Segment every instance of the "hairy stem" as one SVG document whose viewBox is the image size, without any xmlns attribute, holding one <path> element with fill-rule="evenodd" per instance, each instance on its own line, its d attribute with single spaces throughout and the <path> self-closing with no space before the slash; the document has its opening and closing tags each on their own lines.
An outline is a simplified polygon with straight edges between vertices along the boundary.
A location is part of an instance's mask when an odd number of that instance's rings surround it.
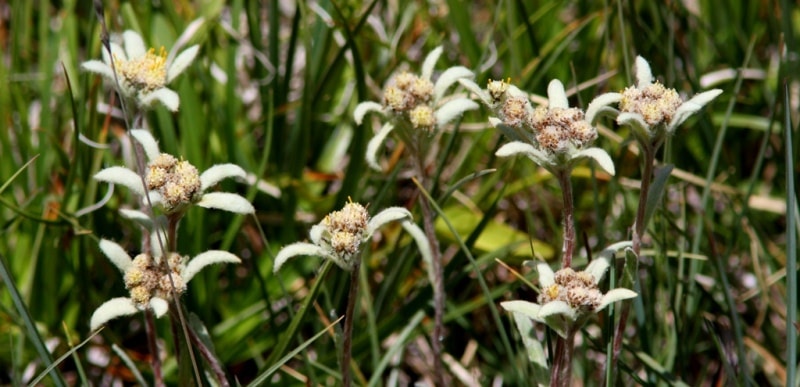
<svg viewBox="0 0 800 387">
<path fill-rule="evenodd" d="M 571 327 L 567 329 L 566 338 L 559 337 L 556 346 L 555 353 L 555 357 L 551 371 L 551 386 L 555 386 L 559 387 L 563 386 L 567 387 L 571 385 L 572 368 L 574 348 L 574 341 L 576 330 Z"/>
<path fill-rule="evenodd" d="M 151 366 L 153 370 L 154 380 L 154 385 L 157 387 L 165 386 L 162 373 L 160 358 L 157 346 L 156 337 L 154 317 L 152 310 L 146 308 L 145 313 L 145 324 L 148 347 L 151 354 Z"/>
<path fill-rule="evenodd" d="M 344 387 L 350 387 L 352 383 L 350 367 L 352 356 L 352 336 L 353 324 L 359 284 L 358 276 L 360 271 L 360 264 L 358 261 L 351 272 L 350 284 L 347 303 L 343 333 L 343 344 L 342 348 L 343 352 L 341 368 L 343 384 Z"/>
<path fill-rule="evenodd" d="M 222 366 L 219 361 L 201 339 L 194 330 L 190 328 L 188 331 L 191 342 L 195 348 L 197 348 L 200 353 L 209 365 L 214 373 L 220 386 L 226 387 L 230 386 Z"/>
<path fill-rule="evenodd" d="M 571 267 L 575 248 L 575 242 L 574 207 L 572 189 L 570 177 L 571 168 L 567 168 L 556 173 L 562 191 L 563 205 L 563 218 L 564 228 L 562 252 L 562 268 L 566 268 Z"/>
<path fill-rule="evenodd" d="M 433 370 L 434 384 L 438 386 L 445 385 L 445 380 L 442 362 L 442 340 L 444 332 L 443 323 L 445 304 L 445 292 L 443 268 L 443 264 L 438 242 L 435 233 L 432 208 L 425 196 L 420 194 L 418 198 L 423 219 L 423 228 L 430 245 L 432 256 L 432 269 L 434 273 L 433 294 L 434 300 L 434 325 L 431 342 L 434 357 Z M 409 149 L 413 154 L 416 172 L 422 186 L 426 187 L 427 174 L 424 167 L 424 153 L 419 151 L 421 146 Z"/>
</svg>

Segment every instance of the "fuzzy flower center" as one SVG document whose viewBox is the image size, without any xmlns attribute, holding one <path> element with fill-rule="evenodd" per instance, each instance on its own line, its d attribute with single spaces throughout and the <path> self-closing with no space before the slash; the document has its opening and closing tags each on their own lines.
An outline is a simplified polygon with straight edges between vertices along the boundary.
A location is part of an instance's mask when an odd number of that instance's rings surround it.
<svg viewBox="0 0 800 387">
<path fill-rule="evenodd" d="M 162 153 L 148 164 L 147 174 L 145 180 L 149 190 L 156 190 L 162 197 L 165 210 L 169 213 L 178 209 L 183 205 L 193 202 L 197 197 L 201 190 L 201 184 L 198 171 L 195 167 L 186 161 L 177 159 L 173 156 L 165 153 Z"/>
<path fill-rule="evenodd" d="M 179 296 L 185 292 L 186 286 L 181 274 L 187 257 L 182 257 L 176 253 L 171 253 L 167 263 L 168 272 L 158 265 L 149 254 L 141 254 L 134 258 L 133 263 L 123 274 L 125 286 L 129 291 L 130 297 L 137 307 L 146 308 L 152 296 L 168 300 L 172 299 L 172 291 Z"/>
<path fill-rule="evenodd" d="M 327 229 L 330 234 L 330 244 L 336 254 L 343 258 L 347 262 L 358 253 L 360 246 L 364 239 L 369 219 L 369 215 L 365 207 L 357 203 L 350 202 L 346 204 L 342 210 L 332 212 L 323 220 L 323 224 Z"/>
<path fill-rule="evenodd" d="M 120 59 L 118 56 L 114 55 L 114 64 L 116 69 L 124 83 L 129 87 L 137 91 L 150 92 L 163 87 L 166 82 L 166 76 L 167 70 L 166 63 L 167 53 L 164 47 L 161 47 L 157 54 L 153 47 L 144 55 L 140 57 L 127 60 Z"/>
<path fill-rule="evenodd" d="M 536 139 L 541 148 L 552 153 L 561 153 L 567 150 L 570 145 L 579 149 L 589 144 L 597 138 L 597 131 L 584 118 L 584 112 L 577 108 L 561 108 L 557 107 L 551 108 L 539 106 L 529 118 L 528 124 L 533 128 L 536 135 Z"/>
<path fill-rule="evenodd" d="M 435 126 L 434 110 L 430 105 L 433 95 L 434 85 L 430 80 L 422 78 L 414 74 L 407 72 L 402 72 L 394 77 L 384 91 L 384 105 L 390 108 L 394 113 L 407 120 L 413 128 L 417 129 L 430 130 Z"/>
<path fill-rule="evenodd" d="M 603 295 L 591 274 L 584 271 L 577 272 L 570 268 L 565 268 L 556 272 L 553 284 L 543 289 L 542 293 L 538 296 L 538 302 L 542 305 L 554 301 L 561 301 L 565 302 L 572 308 L 580 312 L 588 312 L 593 311 L 601 304 Z"/>
<path fill-rule="evenodd" d="M 504 102 L 499 113 L 500 117 L 505 125 L 516 128 L 522 127 L 530 118 L 529 113 L 530 103 L 525 97 L 519 96 L 508 96 Z"/>
<path fill-rule="evenodd" d="M 650 125 L 667 124 L 671 121 L 676 111 L 683 102 L 675 89 L 671 89 L 665 88 L 660 82 L 655 82 L 643 88 L 633 87 L 629 87 L 624 90 L 619 105 L 621 111 L 631 113 L 640 114 L 646 123 Z"/>
</svg>

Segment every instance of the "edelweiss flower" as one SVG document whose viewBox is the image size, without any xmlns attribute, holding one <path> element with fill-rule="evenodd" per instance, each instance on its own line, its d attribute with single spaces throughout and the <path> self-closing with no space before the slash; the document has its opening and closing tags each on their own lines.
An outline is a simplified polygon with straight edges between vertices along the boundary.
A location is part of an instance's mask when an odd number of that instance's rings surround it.
<svg viewBox="0 0 800 387">
<path fill-rule="evenodd" d="M 129 132 L 142 146 L 149 161 L 145 178 L 148 190 L 144 189 L 140 176 L 135 172 L 125 167 L 112 167 L 101 170 L 93 177 L 98 180 L 125 186 L 142 196 L 147 192 L 154 206 L 158 204 L 168 215 L 184 211 L 191 203 L 208 208 L 215 208 L 242 214 L 250 214 L 255 212 L 253 206 L 244 198 L 238 194 L 213 192 L 205 193 L 207 189 L 225 178 L 231 177 L 246 178 L 243 168 L 233 164 L 222 164 L 213 166 L 201 174 L 188 162 L 160 152 L 156 141 L 147 130 L 136 129 Z"/>
<path fill-rule="evenodd" d="M 519 300 L 502 302 L 501 306 L 508 311 L 522 314 L 536 321 L 545 323 L 564 337 L 568 328 L 579 329 L 591 315 L 600 311 L 613 302 L 636 297 L 636 293 L 628 289 L 622 288 L 613 289 L 604 294 L 599 290 L 598 285 L 609 266 L 610 261 L 615 251 L 631 246 L 631 242 L 621 242 L 611 246 L 602 252 L 598 258 L 592 261 L 585 270 L 577 272 L 570 268 L 564 268 L 554 273 L 548 264 L 542 262 L 537 265 L 541 292 L 536 303 Z"/>
<path fill-rule="evenodd" d="M 434 84 L 431 79 L 435 65 L 444 50 L 439 46 L 429 54 L 423 62 L 421 75 L 417 76 L 408 72 L 403 72 L 395 76 L 384 89 L 383 104 L 375 102 L 362 102 L 355 108 L 354 115 L 356 123 L 360 125 L 368 112 L 377 112 L 387 120 L 380 130 L 367 145 L 366 160 L 371 168 L 380 171 L 381 169 L 377 161 L 377 153 L 380 146 L 395 128 L 401 131 L 400 136 L 405 139 L 418 138 L 420 133 L 431 134 L 467 111 L 477 109 L 478 105 L 467 98 L 457 97 L 444 102 L 445 92 L 460 79 L 473 78 L 473 73 L 467 68 L 460 66 L 451 67 L 443 72 Z"/>
<path fill-rule="evenodd" d="M 161 102 L 171 111 L 177 111 L 179 104 L 179 98 L 176 92 L 165 86 L 180 75 L 195 58 L 199 49 L 198 45 L 192 46 L 182 52 L 170 62 L 164 48 L 147 50 L 141 35 L 129 29 L 122 34 L 124 49 L 116 43 L 110 43 L 111 51 L 110 56 L 106 49 L 102 49 L 103 60 L 90 60 L 82 64 L 83 69 L 102 75 L 116 85 L 115 69 L 119 80 L 119 92 L 122 96 L 134 100 L 139 106 L 150 107 L 157 101 Z"/>
<path fill-rule="evenodd" d="M 204 252 L 191 259 L 176 253 L 170 253 L 165 265 L 161 263 L 161 255 L 155 257 L 145 254 L 140 254 L 132 259 L 121 246 L 114 242 L 107 240 L 101 240 L 100 248 L 110 261 L 122 271 L 126 287 L 129 291 L 129 297 L 120 297 L 109 300 L 96 309 L 91 318 L 90 326 L 93 331 L 112 319 L 125 315 L 131 315 L 149 308 L 153 310 L 156 317 L 162 317 L 168 310 L 173 291 L 177 297 L 183 294 L 189 281 L 201 270 L 208 265 L 219 263 L 240 263 L 240 259 L 231 253 L 215 250 Z"/>
<path fill-rule="evenodd" d="M 607 93 L 597 97 L 588 107 L 586 115 L 587 121 L 591 122 L 601 114 L 608 114 L 615 115 L 618 125 L 628 125 L 634 130 L 634 134 L 640 142 L 651 143 L 659 143 L 665 136 L 673 133 L 686 120 L 723 92 L 719 89 L 714 89 L 696 95 L 689 100 L 684 102 L 675 89 L 667 89 L 657 81 L 653 82 L 653 76 L 648 62 L 640 56 L 636 59 L 636 73 L 637 83 L 635 87 L 628 87 L 621 93 Z M 618 102 L 619 110 L 607 106 Z"/>
<path fill-rule="evenodd" d="M 427 239 L 421 229 L 411 221 L 412 217 L 409 211 L 401 207 L 393 207 L 385 209 L 370 219 L 367 210 L 360 204 L 351 202 L 346 204 L 342 210 L 332 212 L 310 230 L 310 238 L 313 243 L 298 242 L 286 246 L 277 254 L 274 264 L 274 272 L 278 271 L 289 258 L 302 255 L 319 256 L 332 261 L 346 271 L 351 271 L 356 267 L 362 247 L 372 236 L 377 229 L 393 221 L 401 221 L 404 229 L 412 235 L 422 253 L 424 260 L 430 264 L 431 254 Z"/>
<path fill-rule="evenodd" d="M 562 83 L 554 79 L 548 86 L 548 105 L 532 109 L 527 96 L 517 88 L 509 85 L 502 81 L 490 81 L 486 92 L 474 86 L 467 86 L 472 90 L 491 108 L 498 114 L 500 118 L 489 118 L 492 124 L 503 129 L 514 141 L 504 145 L 496 152 L 496 156 L 507 157 L 519 154 L 527 156 L 537 164 L 553 172 L 560 169 L 569 168 L 578 160 L 585 157 L 592 158 L 609 174 L 614 175 L 615 169 L 610 157 L 603 149 L 587 147 L 597 138 L 596 129 L 585 119 L 583 111 L 577 108 L 570 108 Z"/>
</svg>

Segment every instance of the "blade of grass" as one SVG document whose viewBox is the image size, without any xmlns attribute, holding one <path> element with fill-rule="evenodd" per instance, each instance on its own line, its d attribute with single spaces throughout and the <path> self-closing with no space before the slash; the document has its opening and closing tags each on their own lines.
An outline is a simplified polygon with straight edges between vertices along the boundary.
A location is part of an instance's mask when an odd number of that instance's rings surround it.
<svg viewBox="0 0 800 387">
<path fill-rule="evenodd" d="M 299 353 L 339 323 L 344 317 L 343 316 L 336 320 L 299 346 L 280 359 L 264 372 L 254 379 L 248 386 L 258 386 L 266 384 L 269 378 L 273 374 L 290 359 Z M 327 268 L 330 265 L 326 265 Z M 290 338 L 293 336 L 287 336 Z"/>
<path fill-rule="evenodd" d="M 368 386 L 372 387 L 377 385 L 381 379 L 383 372 L 397 353 L 402 350 L 414 329 L 420 324 L 425 315 L 423 311 L 419 311 L 414 314 L 405 328 L 401 331 L 393 345 L 392 345 L 381 359 L 374 371 L 372 376 L 369 381 Z"/>
<path fill-rule="evenodd" d="M 34 346 L 42 363 L 49 367 L 54 364 L 53 359 L 36 327 L 36 323 L 30 313 L 22 297 L 12 276 L 5 263 L 6 257 L 0 253 L 0 278 L 5 283 L 18 314 L 21 316 L 29 338 Z M 51 377 L 53 382 L 56 386 L 63 387 L 67 385 L 59 371 L 51 367 L 48 373 Z"/>
<path fill-rule="evenodd" d="M 83 341 L 78 345 L 70 348 L 70 350 L 65 353 L 57 359 L 28 384 L 30 386 L 36 386 L 52 371 L 67 358 L 73 355 L 77 350 L 81 348 L 102 331 L 98 330 L 91 334 Z"/>
<path fill-rule="evenodd" d="M 715 144 L 711 154 L 700 203 L 700 214 L 695 224 L 695 232 L 692 244 L 691 253 L 695 254 L 699 253 L 701 240 L 703 235 L 704 218 L 708 208 L 711 194 L 711 184 L 717 171 L 717 166 L 719 161 L 728 127 L 727 117 L 731 115 L 737 102 L 737 98 L 731 98 L 726 111 L 726 119 L 721 126 L 717 136 Z M 696 283 L 694 279 L 699 269 L 699 262 L 693 260 L 689 266 L 689 280 L 688 289 L 686 293 L 687 298 L 686 303 L 687 316 L 691 318 L 695 317 L 697 306 L 699 302 L 696 292 L 694 290 Z M 755 46 L 756 40 L 752 38 L 744 59 L 741 68 L 747 68 Z M 731 94 L 732 95 L 738 95 L 743 83 L 743 77 L 740 71 Z"/>
<path fill-rule="evenodd" d="M 301 323 L 308 312 L 311 308 L 312 303 L 315 301 L 324 281 L 325 277 L 333 264 L 328 260 L 326 260 L 317 276 L 317 280 L 309 292 L 300 308 L 294 316 L 288 328 L 282 333 L 281 338 L 277 345 L 273 348 L 273 352 L 267 360 L 266 364 L 275 364 L 280 356 L 286 348 L 291 340 L 293 340 Z"/>
<path fill-rule="evenodd" d="M 788 82 L 784 80 L 784 122 L 786 174 L 786 188 L 787 192 L 786 207 L 787 214 L 786 249 L 786 267 L 787 271 L 786 278 L 787 285 L 786 318 L 787 353 L 786 357 L 787 377 L 786 386 L 796 386 L 797 368 L 797 328 L 796 324 L 797 314 L 797 245 L 796 222 L 800 220 L 796 206 L 796 196 L 794 177 L 795 172 L 792 137 L 793 128 L 790 113 L 790 94 Z"/>
</svg>

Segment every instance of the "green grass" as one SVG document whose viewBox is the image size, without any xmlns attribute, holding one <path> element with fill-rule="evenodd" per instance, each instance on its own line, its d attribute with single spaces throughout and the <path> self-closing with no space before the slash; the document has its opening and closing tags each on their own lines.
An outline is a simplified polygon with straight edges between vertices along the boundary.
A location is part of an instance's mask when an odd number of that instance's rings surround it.
<svg viewBox="0 0 800 387">
<path fill-rule="evenodd" d="M 225 180 L 218 190 L 244 194 L 258 210 L 254 218 L 205 209 L 190 209 L 179 230 L 178 251 L 191 256 L 210 249 L 223 249 L 242 257 L 243 263 L 204 270 L 191 283 L 181 302 L 203 322 L 229 377 L 245 385 L 269 370 L 271 383 L 333 385 L 339 378 L 336 329 L 325 329 L 345 311 L 349 275 L 312 257 L 293 260 L 277 275 L 272 273 L 273 257 L 282 246 L 306 239 L 310 227 L 350 198 L 367 204 L 371 214 L 390 206 L 407 206 L 421 223 L 409 161 L 401 156 L 384 175 L 369 170 L 362 155 L 377 126 L 355 124 L 351 115 L 358 101 L 380 101 L 382 85 L 401 67 L 417 71 L 426 54 L 440 44 L 446 49 L 436 70 L 460 64 L 476 71 L 478 83 L 506 78 L 530 93 L 545 95 L 548 82 L 557 77 L 569 88 L 593 80 L 569 99 L 583 108 L 599 93 L 621 90 L 633 82 L 632 64 L 636 54 L 647 58 L 657 79 L 689 96 L 709 88 L 700 82 L 709 72 L 746 68 L 757 72 L 736 73 L 715 85 L 725 93 L 677 130 L 656 158 L 674 167 L 662 201 L 654 208 L 639 266 L 641 295 L 633 311 L 616 378 L 619 384 L 780 385 L 797 377 L 796 256 L 796 201 L 787 196 L 796 173 L 798 136 L 791 135 L 798 120 L 797 9 L 788 3 L 698 1 L 692 11 L 679 2 L 588 1 L 568 2 L 398 2 L 305 2 L 185 1 L 105 2 L 106 19 L 112 32 L 135 29 L 149 45 L 171 47 L 186 26 L 200 16 L 206 20 L 189 44 L 201 44 L 200 57 L 171 86 L 182 98 L 177 114 L 160 107 L 145 118 L 162 149 L 191 161 L 200 171 L 219 163 L 235 163 L 281 192 L 278 196 L 252 185 Z M 71 348 L 90 336 L 89 317 L 104 300 L 127 295 L 120 273 L 98 249 L 99 238 L 113 239 L 133 253 L 140 251 L 141 231 L 117 212 L 134 204 L 132 194 L 119 186 L 105 205 L 89 213 L 78 212 L 102 200 L 109 186 L 91 179 L 103 167 L 122 164 L 124 124 L 97 106 L 119 103 L 102 78 L 80 70 L 80 62 L 100 57 L 100 27 L 92 8 L 74 0 L 58 2 L 11 1 L 0 14 L 0 119 L 6 129 L 0 132 L 0 384 L 25 384 L 43 372 L 45 385 L 99 384 L 110 377 L 135 383 L 128 361 L 152 383 L 142 314 L 112 321 L 100 334 L 71 353 Z M 431 168 L 439 240 L 446 260 L 445 353 L 478 384 L 527 385 L 537 370 L 529 361 L 512 318 L 497 305 L 509 299 L 535 300 L 536 293 L 495 260 L 499 259 L 537 284 L 523 260 L 545 256 L 556 268 L 561 242 L 561 194 L 556 180 L 527 160 L 496 158 L 493 152 L 508 140 L 488 126 L 485 107 L 430 141 L 437 145 Z M 430 378 L 429 341 L 433 323 L 432 290 L 421 259 L 399 226 L 386 227 L 365 255 L 353 348 L 356 385 Z M 587 254 L 629 237 L 637 206 L 640 159 L 627 130 L 605 119 L 597 145 L 610 152 L 618 173 L 610 178 L 585 163 L 573 174 L 580 267 Z M 574 379 L 596 386 L 603 380 L 606 348 L 612 329 L 605 315 L 590 322 L 577 342 Z M 157 321 L 158 334 L 168 354 L 174 353 L 173 333 L 166 318 Z M 163 367 L 168 384 L 179 384 L 179 368 L 170 354 Z M 534 323 L 545 351 L 556 336 Z M 396 141 L 384 149 L 384 161 L 398 149 Z M 116 343 L 130 359 L 123 361 L 112 348 Z M 108 145 L 105 149 L 89 146 L 82 138 Z"/>
</svg>

